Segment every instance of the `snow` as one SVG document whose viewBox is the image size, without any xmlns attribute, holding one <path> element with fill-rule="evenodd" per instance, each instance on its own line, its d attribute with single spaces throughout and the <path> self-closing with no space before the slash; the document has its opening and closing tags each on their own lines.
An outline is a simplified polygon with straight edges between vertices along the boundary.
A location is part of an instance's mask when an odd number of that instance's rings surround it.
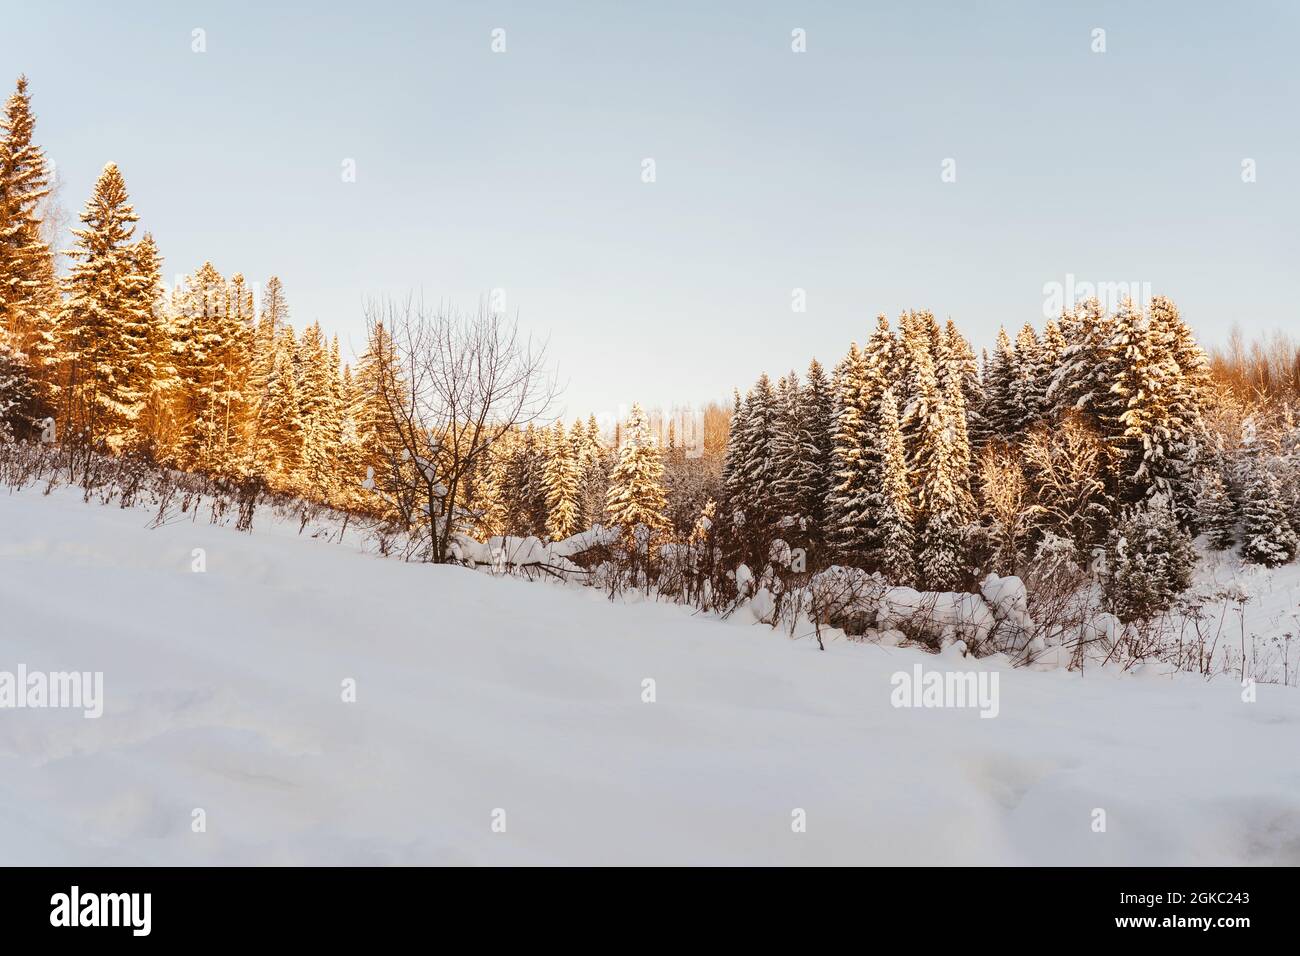
<svg viewBox="0 0 1300 956">
<path fill-rule="evenodd" d="M 1252 704 L 1232 678 L 1011 669 L 999 655 L 983 659 L 850 641 L 794 639 L 739 614 L 723 622 L 655 601 L 611 602 L 595 589 L 505 577 L 461 567 L 407 564 L 304 535 L 260 512 L 252 535 L 188 521 L 146 531 L 150 513 L 83 504 L 75 492 L 0 494 L 0 669 L 104 671 L 104 716 L 91 720 L 72 710 L 0 710 L 0 864 L 1174 864 L 1300 864 L 1300 691 L 1260 684 Z M 970 709 L 893 708 L 890 677 L 918 666 L 999 673 L 997 719 Z M 356 680 L 356 703 L 340 699 L 344 680 Z M 792 832 L 793 811 L 806 811 L 807 832 Z M 1106 810 L 1106 833 L 1093 832 L 1094 809 Z M 206 814 L 206 833 L 190 829 L 196 807 Z M 205 550 L 206 573 L 191 572 L 197 547 Z M 506 811 L 506 832 L 493 832 L 495 810 Z M 655 702 L 642 702 L 646 679 L 654 680 Z"/>
</svg>

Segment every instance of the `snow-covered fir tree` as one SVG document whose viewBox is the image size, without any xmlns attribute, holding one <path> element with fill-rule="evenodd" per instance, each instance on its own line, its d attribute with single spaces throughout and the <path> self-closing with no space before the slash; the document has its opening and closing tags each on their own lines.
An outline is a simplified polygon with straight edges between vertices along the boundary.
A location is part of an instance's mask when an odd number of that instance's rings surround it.
<svg viewBox="0 0 1300 956">
<path fill-rule="evenodd" d="M 953 320 L 948 318 L 945 329 L 945 344 L 949 370 L 960 376 L 966 413 L 968 440 L 973 453 L 978 452 L 987 436 L 987 430 L 981 416 L 984 403 L 984 389 L 977 360 L 968 340 L 962 334 Z"/>
<path fill-rule="evenodd" d="M 1168 441 L 1171 434 L 1167 389 L 1177 371 L 1167 350 L 1167 344 L 1135 304 L 1126 298 L 1115 314 L 1106 351 L 1111 358 L 1114 371 L 1109 391 L 1117 400 L 1117 433 L 1112 436 L 1112 443 L 1120 469 L 1121 495 L 1126 501 L 1137 501 L 1151 493 L 1169 495 Z"/>
<path fill-rule="evenodd" d="M 250 333 L 232 309 L 227 282 L 209 261 L 186 279 L 173 299 L 176 359 L 180 385 L 181 416 L 187 427 L 179 452 L 185 465 L 220 474 L 233 473 L 239 453 L 239 426 L 243 419 L 245 397 L 241 389 L 248 371 Z"/>
<path fill-rule="evenodd" d="M 131 311 L 134 321 L 128 329 L 140 384 L 142 405 L 135 419 L 130 444 L 140 450 L 146 450 L 156 458 L 166 458 L 176 439 L 177 425 L 172 409 L 179 383 L 172 348 L 173 334 L 162 281 L 162 259 L 152 234 L 146 232 L 130 249 L 132 275 L 128 281 L 134 303 Z"/>
<path fill-rule="evenodd" d="M 813 430 L 816 424 L 807 402 L 807 395 L 795 371 L 791 372 L 778 382 L 776 393 L 777 413 L 772 437 L 773 506 L 777 527 L 786 531 L 788 543 L 806 544 L 815 519 L 810 512 L 817 475 L 819 450 Z M 797 542 L 790 542 L 788 538 L 798 538 Z"/>
<path fill-rule="evenodd" d="M 666 504 L 662 482 L 663 466 L 661 457 L 641 407 L 635 403 L 623 430 L 623 442 L 618 451 L 618 458 L 611 472 L 607 503 L 607 513 L 611 524 L 624 530 L 625 534 L 632 535 L 640 525 L 651 532 L 664 529 Z"/>
<path fill-rule="evenodd" d="M 983 377 L 983 402 L 981 410 L 982 434 L 984 438 L 998 438 L 1006 441 L 1014 435 L 1017 422 L 1019 418 L 1016 399 L 1016 357 L 1014 347 L 1005 329 L 999 327 L 994 348 L 986 360 Z"/>
<path fill-rule="evenodd" d="M 1104 572 L 1102 578 L 1103 591 L 1115 615 L 1123 622 L 1148 619 L 1170 608 L 1179 595 L 1189 587 L 1196 556 L 1190 537 L 1180 528 L 1169 502 L 1163 495 L 1156 495 L 1133 505 L 1128 516 L 1116 526 L 1107 545 Z"/>
<path fill-rule="evenodd" d="M 1120 373 L 1120 367 L 1112 347 L 1112 320 L 1096 298 L 1091 298 L 1063 313 L 1059 325 L 1067 345 L 1058 362 L 1046 398 L 1057 418 L 1069 410 L 1077 411 L 1104 441 L 1109 441 L 1117 429 L 1118 414 L 1116 398 L 1110 389 Z"/>
<path fill-rule="evenodd" d="M 809 439 L 805 451 L 806 458 L 801 464 L 803 479 L 801 483 L 802 509 L 809 522 L 807 538 L 809 546 L 815 555 L 821 553 L 826 545 L 828 530 L 829 500 L 833 485 L 834 407 L 835 403 L 833 387 L 821 364 L 814 358 L 809 364 L 802 397 Z"/>
<path fill-rule="evenodd" d="M 1200 512 L 1200 527 L 1206 535 L 1210 547 L 1216 550 L 1225 550 L 1233 547 L 1236 541 L 1237 513 L 1225 480 L 1217 467 L 1212 467 L 1205 470 L 1200 479 L 1198 500 Z"/>
<path fill-rule="evenodd" d="M 1009 399 L 1009 419 L 1006 437 L 1025 434 L 1043 415 L 1046 398 L 1048 366 L 1042 345 L 1033 326 L 1027 322 L 1017 334 L 1012 365 L 1012 380 Z"/>
<path fill-rule="evenodd" d="M 877 519 L 878 544 L 873 557 L 873 563 L 889 582 L 898 585 L 909 585 L 916 579 L 914 511 L 903 438 L 899 422 L 897 402 L 892 389 L 887 389 L 880 402 L 877 434 L 882 454 L 880 509 Z"/>
<path fill-rule="evenodd" d="M 581 505 L 581 525 L 586 529 L 605 520 L 605 505 L 608 489 L 608 472 L 610 464 L 595 415 L 590 415 L 585 425 L 581 430 L 581 437 L 577 444 L 581 483 L 580 501 Z"/>
<path fill-rule="evenodd" d="M 964 555 L 966 530 L 973 514 L 973 502 L 970 490 L 969 444 L 963 445 L 965 432 L 963 399 L 959 381 L 951 379 L 934 412 L 924 419 L 924 429 L 917 438 L 919 446 L 913 457 L 913 482 L 916 487 L 921 526 L 919 539 L 918 572 L 927 590 L 951 590 L 960 583 L 965 573 Z"/>
<path fill-rule="evenodd" d="M 865 360 L 855 341 L 845 358 L 836 367 L 833 380 L 835 399 L 832 456 L 833 481 L 828 510 L 831 542 L 837 554 L 848 563 L 862 562 L 871 546 L 868 497 L 879 486 L 872 481 L 877 472 L 871 459 L 877 447 L 874 438 L 876 424 L 870 417 L 872 403 L 868 393 L 869 388 Z M 733 430 L 738 426 L 733 418 Z"/>
<path fill-rule="evenodd" d="M 275 488 L 287 491 L 303 490 L 302 473 L 304 461 L 304 426 L 298 388 L 298 375 L 296 365 L 296 343 L 292 329 L 283 326 L 276 335 L 272 350 L 271 367 L 265 388 L 258 440 L 260 444 L 258 460 L 265 461 L 268 477 Z M 372 460 L 378 461 L 381 457 L 374 453 Z"/>
<path fill-rule="evenodd" d="M 733 548 L 755 560 L 765 556 L 778 520 L 778 478 L 773 450 L 778 422 L 778 410 L 776 394 L 767 375 L 763 373 L 748 394 L 740 410 L 733 418 L 726 456 L 724 494 L 730 525 L 727 532 Z"/>
<path fill-rule="evenodd" d="M 153 386 L 145 377 L 147 356 L 143 352 L 152 315 L 141 298 L 136 272 L 136 256 L 131 242 L 138 217 L 129 201 L 125 183 L 115 163 L 106 164 L 80 217 L 82 228 L 72 230 L 76 241 L 68 254 L 73 261 L 57 333 L 58 347 L 64 366 L 63 412 L 66 432 L 90 448 L 102 445 L 116 452 L 126 445 Z"/>
<path fill-rule="evenodd" d="M 1164 373 L 1160 400 L 1163 429 L 1158 438 L 1162 445 L 1159 456 L 1146 452 L 1153 486 L 1165 489 L 1181 522 L 1188 527 L 1196 527 L 1198 510 L 1195 498 L 1194 474 L 1206 439 L 1204 410 L 1209 397 L 1210 377 L 1207 358 L 1173 302 L 1165 296 L 1152 297 L 1148 312 L 1149 331 L 1156 348 L 1164 357 L 1161 367 Z"/>
<path fill-rule="evenodd" d="M 0 327 L 0 443 L 10 442 L 17 438 L 30 438 L 35 431 L 35 410 L 36 390 L 26 357 L 12 346 L 9 333 Z"/>
<path fill-rule="evenodd" d="M 546 494 L 547 512 L 546 529 L 552 540 L 563 540 L 580 530 L 581 507 L 579 498 L 581 490 L 581 473 L 578 459 L 579 451 L 561 421 L 557 421 L 550 431 L 547 453 L 543 468 L 542 484 Z"/>
<path fill-rule="evenodd" d="M 1246 561 L 1271 567 L 1284 564 L 1295 558 L 1297 551 L 1297 535 L 1290 522 L 1282 496 L 1279 482 L 1259 453 L 1249 455 L 1244 465 L 1246 480 L 1242 491 L 1241 510 L 1241 556 Z"/>
<path fill-rule="evenodd" d="M 14 93 L 9 98 L 0 117 L 0 329 L 9 332 L 11 349 L 24 357 L 45 405 L 52 396 L 56 344 L 54 338 L 59 303 L 53 253 L 41 235 L 41 207 L 50 190 L 50 174 L 42 149 L 33 142 L 35 121 L 26 76 L 19 76 Z"/>
<path fill-rule="evenodd" d="M 339 479 L 336 467 L 336 452 L 341 430 L 342 417 L 336 385 L 338 372 L 332 347 L 325 342 L 319 324 L 313 323 L 305 328 L 299 340 L 296 355 L 297 382 L 303 441 L 303 479 L 312 493 L 328 501 L 337 488 Z"/>
</svg>

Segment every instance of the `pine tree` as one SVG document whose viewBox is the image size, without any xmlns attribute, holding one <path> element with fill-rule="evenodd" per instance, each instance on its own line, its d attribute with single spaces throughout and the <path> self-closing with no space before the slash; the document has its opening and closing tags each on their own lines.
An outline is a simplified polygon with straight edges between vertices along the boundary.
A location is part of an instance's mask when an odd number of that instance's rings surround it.
<svg viewBox="0 0 1300 956">
<path fill-rule="evenodd" d="M 862 352 L 854 343 L 845 359 L 837 366 L 834 382 L 835 399 L 833 425 L 832 464 L 833 479 L 828 510 L 829 537 L 841 559 L 853 564 L 870 566 L 878 556 L 881 540 L 877 528 L 882 506 L 882 448 L 877 436 L 884 392 L 898 382 L 901 374 L 898 343 L 885 316 L 879 315 L 875 329 Z"/>
<path fill-rule="evenodd" d="M 382 476 L 403 446 L 394 426 L 394 411 L 400 418 L 406 386 L 400 374 L 396 352 L 390 333 L 380 321 L 369 333 L 366 350 L 359 360 L 356 376 L 357 407 L 355 411 L 359 441 L 366 464 L 374 468 L 376 475 Z"/>
<path fill-rule="evenodd" d="M 1199 503 L 1202 515 L 1201 526 L 1208 538 L 1210 546 L 1216 550 L 1227 550 L 1235 544 L 1237 519 L 1235 508 L 1222 475 L 1218 468 L 1210 468 L 1203 475 L 1200 488 Z"/>
<path fill-rule="evenodd" d="M 281 280 L 276 276 L 271 276 L 267 281 L 262 299 L 260 315 L 258 319 L 259 333 L 266 341 L 273 342 L 280 329 L 289 324 L 289 307 Z"/>
<path fill-rule="evenodd" d="M 776 394 L 767 375 L 763 374 L 749 392 L 740 411 L 733 419 L 728 444 L 724 490 L 735 544 L 747 559 L 759 560 L 766 555 L 770 542 L 768 534 L 778 519 L 778 477 L 773 449 L 778 417 Z"/>
<path fill-rule="evenodd" d="M 1166 488 L 1181 523 L 1187 527 L 1196 527 L 1198 515 L 1194 475 L 1206 436 L 1204 413 L 1211 392 L 1211 381 L 1207 358 L 1189 328 L 1182 320 L 1176 305 L 1167 297 L 1157 296 L 1151 300 L 1148 315 L 1152 338 L 1163 359 L 1161 367 L 1163 373 L 1161 402 L 1166 432 L 1163 436 L 1163 455 L 1151 459 L 1149 466 L 1153 471 L 1153 484 Z"/>
<path fill-rule="evenodd" d="M 271 368 L 265 385 L 260 416 L 261 426 L 258 437 L 257 459 L 264 462 L 272 488 L 293 494 L 302 490 L 301 474 L 304 462 L 304 426 L 298 388 L 296 362 L 296 343 L 293 330 L 285 325 L 277 334 L 272 350 Z"/>
<path fill-rule="evenodd" d="M 1042 347 L 1033 325 L 1025 324 L 1017 335 L 1012 370 L 1012 382 L 1010 400 L 1010 420 L 1004 438 L 1018 441 L 1044 414 L 1047 370 Z"/>
<path fill-rule="evenodd" d="M 908 475 L 906 457 L 896 401 L 892 389 L 886 389 L 880 404 L 878 435 L 882 454 L 881 506 L 877 520 L 878 550 L 876 562 L 888 581 L 896 585 L 910 585 L 916 578 L 915 558 L 914 512 Z"/>
<path fill-rule="evenodd" d="M 560 541 L 579 531 L 581 475 L 578 459 L 578 451 L 566 430 L 562 421 L 557 421 L 551 431 L 547 457 L 543 469 L 543 485 L 546 494 L 547 512 L 546 529 L 552 540 Z"/>
<path fill-rule="evenodd" d="M 940 440 L 948 424 L 942 406 L 938 377 L 923 324 L 914 323 L 902 343 L 910 372 L 905 380 L 907 403 L 902 412 L 900 421 L 908 454 L 908 464 L 913 486 L 918 489 L 918 504 L 922 515 L 928 511 L 929 479 L 934 470 L 935 455 L 941 453 Z"/>
<path fill-rule="evenodd" d="M 798 533 L 802 545 L 812 519 L 807 511 L 817 454 L 809 411 L 805 405 L 805 395 L 796 373 L 792 371 L 778 382 L 775 399 L 776 412 L 771 445 L 773 484 L 772 494 L 773 514 L 779 527 Z"/>
<path fill-rule="evenodd" d="M 1042 376 L 1041 389 L 1041 413 L 1043 417 L 1049 419 L 1054 415 L 1055 409 L 1048 396 L 1052 384 L 1055 380 L 1068 344 L 1058 321 L 1050 320 L 1045 325 L 1040 351 Z"/>
<path fill-rule="evenodd" d="M 981 415 L 984 403 L 984 390 L 977 361 L 968 340 L 962 335 L 953 320 L 948 319 L 945 331 L 945 341 L 948 373 L 958 375 L 960 379 L 967 421 L 967 436 L 973 452 L 979 450 L 987 436 L 987 431 Z"/>
<path fill-rule="evenodd" d="M 1170 608 L 1178 596 L 1189 586 L 1196 557 L 1190 538 L 1179 526 L 1167 499 L 1161 495 L 1156 495 L 1133 507 L 1131 512 L 1113 531 L 1107 547 L 1105 569 L 1102 578 L 1103 592 L 1117 617 L 1124 622 L 1148 619 Z"/>
<path fill-rule="evenodd" d="M 997 437 L 1007 442 L 1012 439 L 1020 424 L 1016 398 L 1016 373 L 1017 359 L 1015 350 L 1005 329 L 1000 327 L 997 336 L 994 351 L 987 358 L 983 377 L 984 393 L 981 415 L 984 440 Z"/>
<path fill-rule="evenodd" d="M 53 254 L 41 235 L 40 208 L 50 189 L 50 177 L 42 149 L 32 143 L 35 122 L 25 76 L 20 76 L 0 118 L 0 330 L 9 332 L 11 349 L 24 357 L 44 405 L 53 394 L 54 333 L 59 302 Z"/>
<path fill-rule="evenodd" d="M 1297 536 L 1289 521 L 1277 479 L 1258 455 L 1251 455 L 1246 462 L 1247 479 L 1242 496 L 1242 538 L 1241 557 L 1248 562 L 1273 567 L 1287 563 L 1295 557 L 1297 552 Z"/>
<path fill-rule="evenodd" d="M 218 474 L 233 474 L 238 468 L 247 410 L 245 390 L 249 376 L 251 330 L 246 319 L 247 301 L 243 295 L 232 298 L 228 284 L 208 261 L 193 275 L 188 277 L 174 300 L 175 353 L 177 357 L 183 418 L 188 428 L 183 444 L 183 459 L 188 466 Z"/>
<path fill-rule="evenodd" d="M 825 546 L 828 532 L 828 504 L 833 485 L 834 397 L 832 386 L 821 364 L 814 358 L 809 365 L 802 398 L 809 440 L 804 449 L 805 457 L 800 466 L 803 474 L 801 510 L 809 522 L 808 537 L 810 548 L 815 554 Z"/>
<path fill-rule="evenodd" d="M 10 334 L 0 327 L 0 444 L 31 437 L 35 432 L 36 419 L 35 414 L 36 390 L 26 357 L 10 344 Z"/>
<path fill-rule="evenodd" d="M 652 532 L 663 529 L 666 523 L 664 517 L 666 502 L 662 485 L 663 464 L 640 405 L 634 404 L 623 432 L 623 442 L 610 477 L 610 486 L 607 499 L 607 510 L 611 524 L 621 528 L 630 537 L 640 525 Z"/>
<path fill-rule="evenodd" d="M 965 433 L 960 383 L 954 378 L 933 412 L 921 419 L 923 428 L 918 437 L 918 448 L 914 456 L 913 476 L 921 521 L 919 564 L 921 579 L 927 590 L 950 590 L 959 584 L 964 573 L 963 560 L 966 527 L 974 509 L 969 485 L 970 477 L 969 445 L 962 448 L 961 440 Z"/>
<path fill-rule="evenodd" d="M 303 480 L 314 496 L 329 502 L 339 486 L 336 457 L 341 425 L 337 378 L 338 371 L 331 346 L 326 344 L 318 323 L 313 323 L 305 328 L 299 339 L 296 360 L 303 441 Z"/>
<path fill-rule="evenodd" d="M 517 502 L 517 516 L 513 522 L 518 534 L 545 537 L 548 514 L 544 477 L 544 440 L 533 424 L 529 423 L 524 431 L 512 477 L 511 495 Z"/>
<path fill-rule="evenodd" d="M 1109 446 L 1123 429 L 1118 420 L 1122 410 L 1112 387 L 1122 372 L 1122 357 L 1115 351 L 1114 320 L 1105 313 L 1097 299 L 1091 298 L 1080 304 L 1077 309 L 1063 314 L 1059 325 L 1066 344 L 1047 392 L 1047 400 L 1055 419 L 1070 411 L 1077 412 L 1094 432 Z"/>
<path fill-rule="evenodd" d="M 116 165 L 106 165 L 80 218 L 84 228 L 73 230 L 77 242 L 68 254 L 75 262 L 66 284 L 67 298 L 59 321 L 58 344 L 65 360 L 64 429 L 92 448 L 102 442 L 115 452 L 125 446 L 152 390 L 152 382 L 145 379 L 148 331 L 153 315 L 142 296 L 140 277 L 136 274 L 138 252 L 130 243 L 138 217 L 128 200 L 125 184 Z"/>
<path fill-rule="evenodd" d="M 579 468 L 581 476 L 581 524 L 585 529 L 604 521 L 606 496 L 608 491 L 608 463 L 596 417 L 591 414 L 577 444 Z"/>
<path fill-rule="evenodd" d="M 1107 350 L 1116 370 L 1109 390 L 1117 402 L 1118 433 L 1113 436 L 1113 445 L 1121 470 L 1121 492 L 1125 500 L 1135 501 L 1154 493 L 1169 496 L 1171 489 L 1167 446 L 1172 433 L 1168 400 L 1171 382 L 1179 374 L 1168 351 L 1169 344 L 1132 302 L 1125 299 L 1115 315 Z"/>
<path fill-rule="evenodd" d="M 162 259 L 152 235 L 147 232 L 130 248 L 131 272 L 129 286 L 133 304 L 128 314 L 133 320 L 126 330 L 131 342 L 130 348 L 135 357 L 142 407 L 135 421 L 132 443 L 164 461 L 171 458 L 178 435 L 174 404 L 178 388 L 178 375 L 172 351 L 173 343 L 172 320 L 163 294 Z"/>
<path fill-rule="evenodd" d="M 941 401 L 947 427 L 950 444 L 949 464 L 957 489 L 959 507 L 964 518 L 973 517 L 975 509 L 970 487 L 972 472 L 973 453 L 969 433 L 969 419 L 963 370 L 957 356 L 950 352 L 945 354 L 946 369 L 941 377 L 942 389 Z"/>
<path fill-rule="evenodd" d="M 866 458 L 867 450 L 875 447 L 872 437 L 874 426 L 864 415 L 869 402 L 864 394 L 867 388 L 865 361 L 855 341 L 847 355 L 836 367 L 833 380 L 835 395 L 834 432 L 832 455 L 833 482 L 829 506 L 830 538 L 841 559 L 853 563 L 862 563 L 870 546 L 867 526 L 868 502 L 873 472 Z M 738 422 L 733 418 L 733 434 Z"/>
</svg>

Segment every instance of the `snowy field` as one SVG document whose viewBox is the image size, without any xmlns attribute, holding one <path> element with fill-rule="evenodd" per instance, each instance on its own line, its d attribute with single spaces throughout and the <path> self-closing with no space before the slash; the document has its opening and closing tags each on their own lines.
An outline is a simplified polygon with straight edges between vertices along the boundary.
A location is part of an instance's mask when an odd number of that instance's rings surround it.
<svg viewBox="0 0 1300 956">
<path fill-rule="evenodd" d="M 614 604 L 590 590 L 499 578 L 458 568 L 408 565 L 305 537 L 260 515 L 253 535 L 187 522 L 147 531 L 149 513 L 83 504 L 76 493 L 0 495 L 0 671 L 103 671 L 105 704 L 99 720 L 70 709 L 0 709 L 0 864 L 1300 864 L 1300 690 L 1261 684 L 1251 704 L 1233 679 L 1001 670 L 997 717 L 983 720 L 977 710 L 891 707 L 892 674 L 914 668 L 981 669 L 980 663 L 839 640 L 825 651 L 760 626 L 701 618 L 671 604 Z M 206 552 L 206 573 L 191 571 L 195 547 Z M 656 701 L 642 702 L 645 679 L 655 681 Z M 356 681 L 356 702 L 341 700 L 347 679 Z M 195 808 L 203 810 L 205 833 L 191 828 Z M 807 832 L 794 832 L 795 810 L 803 810 Z"/>
</svg>

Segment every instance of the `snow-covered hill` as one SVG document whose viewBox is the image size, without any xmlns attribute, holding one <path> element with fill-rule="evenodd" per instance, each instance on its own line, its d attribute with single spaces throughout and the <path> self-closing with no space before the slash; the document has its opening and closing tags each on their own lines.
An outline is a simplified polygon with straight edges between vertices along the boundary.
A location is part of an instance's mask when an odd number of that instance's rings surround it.
<svg viewBox="0 0 1300 956">
<path fill-rule="evenodd" d="M 594 591 L 501 578 L 457 568 L 401 564 L 260 523 L 253 535 L 187 522 L 148 531 L 146 513 L 86 505 L 73 493 L 0 495 L 0 672 L 103 671 L 103 716 L 87 720 L 79 710 L 0 709 L 0 863 L 652 863 L 785 863 L 1300 864 L 1300 690 L 1262 684 L 1249 704 L 1234 680 L 999 671 L 997 717 L 985 720 L 976 709 L 895 708 L 892 678 L 899 671 L 985 669 L 979 662 L 841 641 L 824 651 L 765 628 L 705 619 L 672 605 L 611 603 Z M 356 702 L 343 701 L 346 680 L 355 680 Z M 194 573 L 195 549 L 203 549 L 206 572 Z M 654 681 L 655 702 L 644 702 L 646 679 Z M 206 832 L 191 826 L 201 808 Z"/>
</svg>

